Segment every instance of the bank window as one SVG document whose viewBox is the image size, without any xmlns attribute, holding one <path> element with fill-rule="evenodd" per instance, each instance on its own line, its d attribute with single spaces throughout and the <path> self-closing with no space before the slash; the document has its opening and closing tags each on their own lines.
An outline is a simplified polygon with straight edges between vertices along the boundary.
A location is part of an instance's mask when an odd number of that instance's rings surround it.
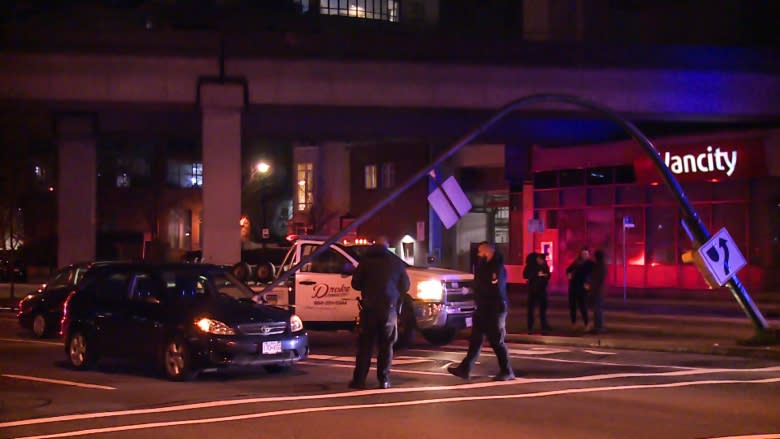
<svg viewBox="0 0 780 439">
<path fill-rule="evenodd" d="M 600 185 L 609 184 L 613 183 L 613 168 L 592 168 L 587 170 L 587 185 Z"/>
<path fill-rule="evenodd" d="M 310 209 L 313 204 L 313 193 L 314 167 L 313 163 L 308 162 L 306 163 L 298 163 L 296 167 L 297 186 L 296 197 L 296 211 L 305 211 Z"/>
<path fill-rule="evenodd" d="M 320 13 L 324 15 L 335 15 L 366 19 L 370 19 L 394 22 L 398 22 L 399 16 L 399 2 L 396 0 L 320 0 Z"/>
<path fill-rule="evenodd" d="M 620 184 L 627 184 L 636 182 L 636 178 L 635 174 L 634 167 L 630 165 L 625 166 L 618 166 L 614 168 L 614 173 L 615 183 Z"/>
<path fill-rule="evenodd" d="M 666 207 L 649 207 L 646 212 L 647 229 L 646 240 L 646 252 L 647 262 L 650 266 L 675 264 L 677 257 L 677 252 L 675 246 L 675 242 L 677 235 L 676 230 L 676 226 L 678 222 L 677 214 L 677 210 Z"/>
<path fill-rule="evenodd" d="M 119 188 L 125 188 L 130 187 L 130 177 L 127 172 L 122 172 L 117 175 L 116 180 L 116 187 Z"/>
<path fill-rule="evenodd" d="M 386 189 L 393 188 L 396 184 L 396 168 L 394 163 L 384 163 L 382 166 L 382 187 Z"/>
<path fill-rule="evenodd" d="M 364 185 L 365 189 L 370 190 L 377 189 L 378 181 L 377 169 L 377 165 L 372 164 L 364 166 Z"/>
<path fill-rule="evenodd" d="M 585 171 L 581 169 L 574 169 L 570 170 L 566 170 L 560 171 L 559 178 L 559 183 L 561 187 L 573 186 L 577 186 L 584 185 L 585 181 Z"/>
<path fill-rule="evenodd" d="M 494 210 L 494 242 L 497 244 L 504 244 L 509 242 L 509 207 L 499 207 Z"/>
<path fill-rule="evenodd" d="M 546 172 L 538 172 L 534 174 L 534 187 L 537 189 L 541 189 L 554 188 L 558 186 L 558 173 L 554 171 L 550 171 Z"/>
</svg>

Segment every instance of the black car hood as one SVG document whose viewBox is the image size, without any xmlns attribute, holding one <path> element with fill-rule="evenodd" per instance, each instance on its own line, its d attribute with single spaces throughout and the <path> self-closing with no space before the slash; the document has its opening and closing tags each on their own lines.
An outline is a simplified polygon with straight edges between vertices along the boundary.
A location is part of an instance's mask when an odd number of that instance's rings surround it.
<svg viewBox="0 0 780 439">
<path fill-rule="evenodd" d="M 199 318 L 206 317 L 220 321 L 230 326 L 234 326 L 239 324 L 271 322 L 288 322 L 292 313 L 288 311 L 270 306 L 241 301 L 226 297 L 211 297 L 203 300 L 194 306 L 194 318 Z"/>
</svg>

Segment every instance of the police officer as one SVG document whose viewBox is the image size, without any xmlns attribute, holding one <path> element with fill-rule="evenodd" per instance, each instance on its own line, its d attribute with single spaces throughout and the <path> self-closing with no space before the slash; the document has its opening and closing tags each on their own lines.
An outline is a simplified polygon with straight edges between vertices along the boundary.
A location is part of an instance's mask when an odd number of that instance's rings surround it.
<svg viewBox="0 0 780 439">
<path fill-rule="evenodd" d="M 473 317 L 473 325 L 467 355 L 457 367 L 448 367 L 448 372 L 463 379 L 468 379 L 474 364 L 479 355 L 484 338 L 487 337 L 496 355 L 500 369 L 500 373 L 493 378 L 497 381 L 504 381 L 516 379 L 513 370 L 510 366 L 508 352 L 505 342 L 506 331 L 505 327 L 508 305 L 506 286 L 506 272 L 501 254 L 497 252 L 494 246 L 487 242 L 481 242 L 478 248 L 478 256 L 480 260 L 475 271 L 475 299 L 477 307 Z"/>
<path fill-rule="evenodd" d="M 401 295 L 407 292 L 410 286 L 410 282 L 404 263 L 388 250 L 386 238 L 380 238 L 365 253 L 353 275 L 352 288 L 361 291 L 361 304 L 358 349 L 353 377 L 348 387 L 356 389 L 364 389 L 374 344 L 378 344 L 377 363 L 377 376 L 380 388 L 385 389 L 390 387 L 389 376 L 393 353 L 393 345 L 397 339 L 397 322 L 399 307 L 402 302 Z"/>
</svg>

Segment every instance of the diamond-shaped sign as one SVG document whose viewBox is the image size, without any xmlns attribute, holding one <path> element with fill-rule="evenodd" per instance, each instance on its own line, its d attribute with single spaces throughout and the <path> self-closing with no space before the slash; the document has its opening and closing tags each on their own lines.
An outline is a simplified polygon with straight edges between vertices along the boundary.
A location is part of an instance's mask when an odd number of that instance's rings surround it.
<svg viewBox="0 0 780 439">
<path fill-rule="evenodd" d="M 434 210 L 439 217 L 446 229 L 451 228 L 458 220 L 469 212 L 473 206 L 455 178 L 451 176 L 440 187 L 436 189 L 428 195 L 428 200 Z"/>
<path fill-rule="evenodd" d="M 697 251 L 699 256 L 711 277 L 721 286 L 725 284 L 741 269 L 747 264 L 747 261 L 726 229 L 722 228 L 716 233 L 703 245 Z"/>
</svg>

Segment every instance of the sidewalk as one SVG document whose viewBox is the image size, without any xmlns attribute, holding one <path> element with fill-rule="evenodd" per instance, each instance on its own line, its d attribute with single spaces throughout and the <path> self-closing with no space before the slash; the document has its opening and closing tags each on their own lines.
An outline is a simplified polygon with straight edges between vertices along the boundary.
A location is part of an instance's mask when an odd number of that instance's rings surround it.
<svg viewBox="0 0 780 439">
<path fill-rule="evenodd" d="M 606 332 L 601 334 L 586 334 L 581 323 L 575 330 L 570 323 L 567 298 L 557 293 L 550 296 L 548 311 L 548 320 L 553 329 L 545 335 L 539 333 L 539 323 L 537 310 L 535 333 L 528 335 L 527 330 L 527 312 L 524 295 L 513 293 L 510 299 L 512 303 L 507 323 L 507 340 L 511 342 L 582 347 L 644 350 L 744 356 L 780 360 L 780 345 L 764 346 L 748 346 L 744 343 L 755 334 L 754 327 L 733 298 L 726 296 L 726 300 L 691 300 L 646 298 L 630 298 L 624 302 L 622 297 L 606 297 L 604 315 Z M 758 306 L 775 332 L 780 325 L 780 301 L 765 301 Z"/>
</svg>

